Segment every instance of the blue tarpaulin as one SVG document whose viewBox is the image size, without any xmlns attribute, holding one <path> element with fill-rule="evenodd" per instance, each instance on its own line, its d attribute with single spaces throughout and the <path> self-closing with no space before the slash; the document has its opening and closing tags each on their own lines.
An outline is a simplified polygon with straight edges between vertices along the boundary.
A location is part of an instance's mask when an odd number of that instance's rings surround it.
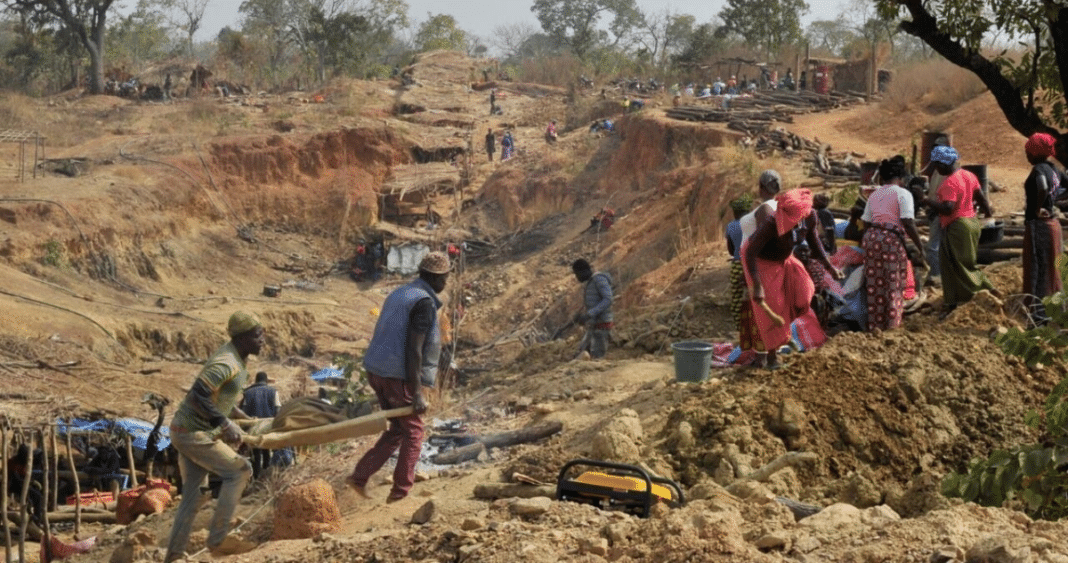
<svg viewBox="0 0 1068 563">
<path fill-rule="evenodd" d="M 112 431 L 121 432 L 131 436 L 133 446 L 138 449 L 143 450 L 147 448 L 148 437 L 155 425 L 150 422 L 134 418 L 124 418 L 115 420 L 104 420 L 90 421 L 82 419 L 75 419 L 68 425 L 67 421 L 61 419 L 57 421 L 57 430 L 61 435 L 65 435 L 68 427 L 78 430 L 107 432 Z M 166 424 L 160 427 L 160 436 L 156 446 L 159 451 L 170 445 L 169 428 Z"/>
<path fill-rule="evenodd" d="M 320 383 L 333 379 L 344 380 L 344 373 L 342 370 L 335 367 L 326 367 L 318 371 L 311 375 L 312 379 Z"/>
</svg>

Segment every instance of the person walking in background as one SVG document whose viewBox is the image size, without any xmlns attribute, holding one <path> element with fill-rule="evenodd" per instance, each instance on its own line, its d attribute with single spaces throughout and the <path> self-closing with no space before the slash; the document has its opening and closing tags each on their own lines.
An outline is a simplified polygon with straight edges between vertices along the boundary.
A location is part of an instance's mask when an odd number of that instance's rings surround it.
<svg viewBox="0 0 1068 563">
<path fill-rule="evenodd" d="M 278 409 L 281 405 L 278 395 L 277 390 L 267 385 L 270 381 L 267 373 L 261 371 L 256 374 L 255 383 L 245 390 L 240 406 L 241 410 L 247 415 L 257 418 L 273 418 L 277 415 Z M 258 448 L 253 448 L 251 457 L 253 474 L 253 479 L 258 479 L 270 464 L 272 452 L 268 449 Z"/>
<path fill-rule="evenodd" d="M 584 259 L 578 259 L 572 263 L 572 271 L 578 281 L 584 284 L 583 307 L 573 318 L 574 323 L 586 326 L 586 331 L 579 348 L 579 355 L 587 351 L 592 359 L 602 358 L 606 353 L 614 320 L 612 310 L 613 293 L 609 274 L 605 272 L 594 272 L 589 262 Z"/>
<path fill-rule="evenodd" d="M 934 208 L 927 206 L 927 215 L 929 230 L 927 243 L 924 248 L 925 257 L 928 269 L 923 285 L 937 287 L 941 286 L 940 248 L 943 235 L 943 228 L 939 219 L 940 215 Z M 930 161 L 920 174 L 929 177 L 927 193 L 932 196 L 936 193 L 946 177 L 939 173 L 934 162 Z M 935 142 L 935 146 L 949 146 L 948 138 L 941 136 Z"/>
<path fill-rule="evenodd" d="M 903 187 L 907 164 L 903 156 L 899 155 L 879 163 L 878 174 L 882 185 L 869 196 L 862 217 L 865 227 L 862 243 L 864 261 L 869 331 L 894 329 L 902 324 L 906 289 L 915 284 L 904 238 L 906 233 L 918 249 L 923 247 L 914 220 L 914 203 L 911 193 Z"/>
<path fill-rule="evenodd" d="M 1025 200 L 1025 226 L 1023 248 L 1023 289 L 1024 299 L 1033 323 L 1040 326 L 1050 321 L 1041 299 L 1062 290 L 1062 282 L 1056 263 L 1057 257 L 1063 253 L 1062 227 L 1054 214 L 1054 201 L 1062 186 L 1062 176 L 1048 159 L 1056 156 L 1054 137 L 1048 134 L 1036 133 L 1025 142 L 1025 153 L 1032 169 L 1024 184 Z"/>
<path fill-rule="evenodd" d="M 493 160 L 493 155 L 495 151 L 495 136 L 493 132 L 492 128 L 489 128 L 485 137 L 485 147 L 488 157 L 488 159 L 491 163 Z"/>
<path fill-rule="evenodd" d="M 943 233 L 939 254 L 943 291 L 943 308 L 941 319 L 945 317 L 961 304 L 970 300 L 978 291 L 987 290 L 996 297 L 1001 297 L 990 281 L 977 266 L 977 246 L 981 230 L 973 204 L 973 198 L 987 217 L 993 216 L 993 210 L 982 191 L 978 178 L 971 172 L 958 167 L 959 154 L 954 148 L 947 146 L 935 146 L 930 157 L 936 172 L 945 177 L 933 198 L 928 199 L 928 205 L 938 213 Z"/>
<path fill-rule="evenodd" d="M 231 340 L 217 350 L 206 363 L 175 413 L 170 428 L 170 437 L 179 454 L 179 465 L 183 482 L 181 501 L 177 509 L 164 561 L 168 563 L 184 557 L 193 522 L 200 505 L 201 487 L 209 473 L 217 475 L 223 480 L 206 544 L 210 551 L 216 555 L 244 553 L 254 548 L 254 544 L 228 534 L 235 509 L 252 472 L 249 461 L 233 449 L 241 443 L 243 432 L 231 418 L 248 418 L 236 405 L 248 378 L 246 363 L 248 355 L 258 355 L 264 344 L 264 330 L 258 318 L 239 310 L 229 318 L 227 330 Z"/>
<path fill-rule="evenodd" d="M 815 288 L 810 275 L 793 253 L 795 245 L 806 240 L 810 250 L 836 280 L 842 278 L 841 272 L 831 265 L 816 233 L 819 226 L 816 216 L 812 211 L 812 192 L 807 189 L 796 189 L 776 196 L 777 206 L 770 214 L 764 214 L 757 229 L 745 243 L 742 256 L 754 316 L 761 340 L 767 349 L 767 354 L 758 360 L 757 367 L 777 368 L 779 364 L 776 353 L 778 348 L 788 343 L 791 337 L 791 323 L 800 319 L 806 331 L 801 337 L 807 349 L 820 346 L 827 340 L 811 307 Z"/>
<path fill-rule="evenodd" d="M 434 388 L 442 347 L 438 315 L 442 302 L 438 296 L 445 288 L 451 266 L 448 256 L 443 252 L 431 252 L 420 261 L 418 278 L 392 292 L 384 302 L 363 361 L 369 383 L 376 395 L 382 410 L 413 406 L 413 414 L 390 419 L 388 429 L 356 464 L 345 483 L 362 496 L 367 497 L 366 487 L 370 477 L 382 467 L 399 448 L 392 486 L 385 502 L 390 503 L 404 499 L 412 488 L 424 433 L 424 426 L 421 416 L 428 407 L 422 391 L 423 386 Z"/>
<path fill-rule="evenodd" d="M 496 88 L 491 89 L 489 98 L 490 106 L 490 115 L 494 115 L 496 112 Z"/>
<path fill-rule="evenodd" d="M 510 159 L 514 153 L 514 139 L 510 130 L 504 132 L 501 143 L 502 150 L 501 153 L 501 160 L 504 161 Z"/>
<path fill-rule="evenodd" d="M 545 134 L 546 142 L 550 144 L 554 144 L 557 140 L 558 136 L 556 126 L 556 121 L 552 120 L 548 126 Z"/>
</svg>

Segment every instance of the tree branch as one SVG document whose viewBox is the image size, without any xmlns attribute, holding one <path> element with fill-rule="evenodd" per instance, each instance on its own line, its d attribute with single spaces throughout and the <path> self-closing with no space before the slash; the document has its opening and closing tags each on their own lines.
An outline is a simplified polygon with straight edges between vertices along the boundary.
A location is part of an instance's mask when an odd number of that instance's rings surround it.
<svg viewBox="0 0 1068 563">
<path fill-rule="evenodd" d="M 895 0 L 898 4 L 904 6 L 910 13 L 912 20 L 902 22 L 900 27 L 904 31 L 921 39 L 933 49 L 952 63 L 976 74 L 991 92 L 1011 126 L 1023 135 L 1028 136 L 1036 132 L 1045 132 L 1060 136 L 1059 132 L 1046 124 L 1032 107 L 1030 111 L 1024 105 L 1022 91 L 1003 75 L 996 64 L 979 53 L 965 47 L 947 33 L 940 30 L 937 21 L 926 9 L 924 0 Z"/>
</svg>

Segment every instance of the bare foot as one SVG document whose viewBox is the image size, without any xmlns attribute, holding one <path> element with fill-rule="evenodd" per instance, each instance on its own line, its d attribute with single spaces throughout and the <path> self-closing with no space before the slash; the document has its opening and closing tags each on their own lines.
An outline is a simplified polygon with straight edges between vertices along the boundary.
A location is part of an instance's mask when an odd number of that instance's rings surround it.
<svg viewBox="0 0 1068 563">
<path fill-rule="evenodd" d="M 355 492 L 360 496 L 364 498 L 370 498 L 370 496 L 367 492 L 365 486 L 361 486 L 357 484 L 353 476 L 349 475 L 351 476 L 346 477 L 345 482 L 346 486 L 351 489 Z"/>
</svg>

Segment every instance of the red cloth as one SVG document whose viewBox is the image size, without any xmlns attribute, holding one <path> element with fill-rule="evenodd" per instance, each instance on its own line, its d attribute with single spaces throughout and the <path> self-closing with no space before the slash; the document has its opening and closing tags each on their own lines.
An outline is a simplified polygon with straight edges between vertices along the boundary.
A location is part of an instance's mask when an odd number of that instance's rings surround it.
<svg viewBox="0 0 1068 563">
<path fill-rule="evenodd" d="M 1055 138 L 1051 135 L 1044 133 L 1035 133 L 1025 142 L 1025 150 L 1027 154 L 1038 157 L 1045 157 L 1056 156 L 1055 146 L 1056 142 Z"/>
<path fill-rule="evenodd" d="M 957 203 L 957 207 L 954 213 L 950 215 L 940 215 L 940 221 L 943 229 L 954 221 L 961 218 L 968 218 L 976 216 L 973 204 L 973 192 L 982 188 L 978 178 L 971 172 L 963 169 L 959 169 L 943 181 L 937 191 L 937 199 L 941 202 L 947 202 L 952 201 Z"/>
<path fill-rule="evenodd" d="M 372 475 L 380 469 L 399 448 L 398 460 L 394 473 L 390 498 L 400 498 L 406 496 L 414 484 L 415 467 L 419 459 L 424 431 L 424 426 L 419 414 L 389 418 L 389 426 L 372 448 L 357 462 L 352 474 L 355 484 L 364 488 Z M 413 404 L 413 396 L 405 382 L 399 379 L 381 377 L 372 373 L 367 373 L 368 381 L 378 398 L 382 410 L 404 407 Z"/>
<path fill-rule="evenodd" d="M 812 194 L 810 190 L 802 188 L 778 194 L 776 198 L 778 205 L 775 214 L 777 233 L 781 236 L 792 229 L 812 212 Z"/>
<path fill-rule="evenodd" d="M 73 555 L 86 553 L 92 549 L 96 542 L 96 536 L 91 537 L 71 544 L 66 544 L 61 541 L 54 535 L 50 535 L 48 545 L 51 546 L 51 557 L 50 557 L 45 543 L 41 541 L 40 548 L 40 561 L 43 563 L 50 563 L 51 561 L 64 559 Z"/>
<path fill-rule="evenodd" d="M 762 341 L 768 350 L 774 350 L 788 343 L 791 337 L 790 326 L 794 320 L 803 317 L 811 317 L 812 324 L 806 325 L 806 330 L 811 332 L 807 339 L 813 342 L 822 341 L 812 333 L 816 331 L 822 332 L 814 312 L 811 308 L 811 301 L 815 291 L 813 282 L 804 266 L 795 256 L 791 255 L 783 262 L 771 261 L 757 258 L 757 271 L 765 293 L 765 301 L 773 312 L 785 319 L 784 325 L 775 326 L 771 319 L 761 306 L 755 300 L 751 300 L 752 313 Z M 745 270 L 747 284 L 752 290 L 753 282 L 747 266 Z M 743 248 L 743 264 L 745 254 Z"/>
</svg>

